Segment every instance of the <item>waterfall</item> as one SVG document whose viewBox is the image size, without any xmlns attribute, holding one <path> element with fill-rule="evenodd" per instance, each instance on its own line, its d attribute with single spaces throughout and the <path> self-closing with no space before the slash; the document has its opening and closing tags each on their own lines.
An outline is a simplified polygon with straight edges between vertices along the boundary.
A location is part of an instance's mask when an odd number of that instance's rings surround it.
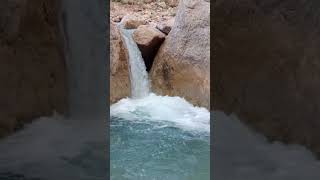
<svg viewBox="0 0 320 180">
<path fill-rule="evenodd" d="M 132 34 L 134 30 L 131 30 L 123 29 L 120 24 L 119 28 L 120 28 L 122 36 L 125 42 L 125 44 L 128 50 L 129 58 L 129 67 L 131 86 L 131 92 L 132 98 L 140 98 L 145 97 L 149 94 L 150 90 L 150 85 L 148 77 L 148 73 L 147 73 L 145 64 L 140 51 L 137 45 L 133 39 Z"/>
<path fill-rule="evenodd" d="M 61 31 L 63 32 L 65 40 L 65 49 L 66 63 L 68 74 L 68 96 L 69 110 L 68 114 L 71 119 L 106 119 L 107 107 L 107 83 L 106 74 L 108 74 L 107 51 L 105 36 L 107 35 L 106 28 L 104 23 L 106 18 L 104 2 L 103 0 L 96 0 L 90 1 L 82 0 L 78 1 L 66 0 L 62 2 L 62 10 L 61 17 L 62 21 L 61 26 Z"/>
<path fill-rule="evenodd" d="M 132 36 L 133 30 L 124 29 L 120 22 L 119 27 L 124 44 L 128 50 L 129 59 L 128 66 L 131 88 L 132 97 L 122 99 L 110 106 L 110 113 L 111 117 L 110 126 L 110 174 L 111 179 L 172 179 L 209 180 L 210 154 L 210 113 L 206 108 L 193 106 L 183 98 L 157 95 L 151 92 L 145 64 L 140 51 Z"/>
</svg>

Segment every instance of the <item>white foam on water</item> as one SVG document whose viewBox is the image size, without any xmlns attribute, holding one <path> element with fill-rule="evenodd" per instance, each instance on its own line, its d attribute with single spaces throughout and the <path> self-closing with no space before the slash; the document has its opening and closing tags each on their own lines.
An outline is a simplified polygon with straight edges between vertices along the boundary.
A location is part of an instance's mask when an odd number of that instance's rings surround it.
<svg viewBox="0 0 320 180">
<path fill-rule="evenodd" d="M 213 179 L 235 180 L 300 180 L 304 179 L 309 180 L 320 180 L 320 162 L 315 158 L 311 152 L 304 147 L 299 145 L 287 145 L 279 142 L 269 143 L 264 136 L 255 132 L 242 123 L 235 115 L 230 116 L 218 111 L 214 112 L 215 119 L 214 128 L 215 139 L 213 142 L 215 160 L 213 162 L 213 166 L 215 169 L 213 175 Z"/>
<path fill-rule="evenodd" d="M 47 180 L 63 180 L 78 179 L 84 180 L 103 179 L 107 176 L 104 175 L 105 169 L 101 164 L 107 161 L 107 155 L 104 154 L 106 139 L 104 132 L 106 130 L 101 125 L 104 123 L 99 119 L 82 120 L 74 119 L 69 119 L 57 114 L 50 117 L 41 117 L 36 119 L 31 123 L 26 125 L 24 128 L 9 136 L 0 140 L 0 180 L 2 174 L 8 172 L 19 175 L 23 175 L 28 178 L 35 178 Z M 79 158 L 79 162 L 72 164 L 71 161 Z M 90 152 L 86 157 L 81 155 Z M 90 144 L 99 144 L 99 146 L 93 146 Z"/>
<path fill-rule="evenodd" d="M 159 96 L 155 94 L 151 93 L 149 95 L 143 98 L 137 99 L 125 98 L 114 104 L 110 108 L 110 115 L 128 120 L 134 121 L 138 122 L 142 120 L 146 120 L 156 122 L 168 122 L 172 124 L 177 127 L 181 128 L 185 130 L 193 130 L 205 132 L 210 132 L 210 112 L 206 108 L 200 107 L 196 107 L 191 104 L 181 97 Z"/>
</svg>

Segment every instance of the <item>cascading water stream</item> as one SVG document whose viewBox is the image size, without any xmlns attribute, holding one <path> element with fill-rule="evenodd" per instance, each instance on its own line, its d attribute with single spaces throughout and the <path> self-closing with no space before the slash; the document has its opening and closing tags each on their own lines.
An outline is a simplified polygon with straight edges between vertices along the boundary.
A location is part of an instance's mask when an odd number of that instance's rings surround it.
<svg viewBox="0 0 320 180">
<path fill-rule="evenodd" d="M 146 97 L 149 93 L 150 86 L 147 73 L 145 64 L 140 51 L 139 50 L 137 45 L 134 41 L 132 37 L 132 34 L 134 30 L 129 30 L 121 28 L 121 24 L 120 27 L 122 36 L 125 41 L 126 46 L 128 50 L 129 56 L 129 67 L 131 87 L 131 94 L 132 98 L 139 98 Z"/>
<path fill-rule="evenodd" d="M 123 29 L 119 23 L 119 27 L 129 54 L 129 67 L 131 86 L 131 98 L 125 98 L 114 104 L 110 108 L 111 121 L 110 134 L 110 161 L 111 166 L 110 173 L 112 180 L 148 180 L 152 179 L 175 180 L 187 179 L 192 180 L 209 180 L 210 176 L 210 114 L 207 109 L 199 107 L 195 107 L 184 99 L 179 97 L 159 96 L 150 92 L 150 88 L 147 71 L 140 51 L 137 46 L 132 37 L 133 30 L 129 30 Z"/>
<path fill-rule="evenodd" d="M 48 7 L 53 16 L 57 15 L 54 21 L 59 20 L 61 33 L 65 39 L 61 39 L 61 44 L 51 44 L 55 46 L 65 45 L 64 50 L 65 60 L 67 72 L 68 84 L 68 118 L 57 115 L 50 117 L 43 117 L 36 119 L 31 123 L 26 124 L 22 129 L 11 135 L 0 140 L 0 180 L 106 180 L 109 175 L 107 171 L 108 159 L 109 154 L 105 151 L 109 138 L 106 138 L 106 133 L 107 105 L 107 88 L 106 73 L 108 73 L 106 46 L 105 36 L 108 34 L 105 22 L 106 22 L 106 2 L 102 0 L 80 0 L 76 1 L 72 0 L 64 0 L 58 2 L 56 7 Z M 42 49 L 33 49 L 41 53 Z M 46 58 L 43 63 L 51 60 Z M 55 25 L 49 26 L 55 30 Z M 29 13 L 34 11 L 28 8 Z M 17 6 L 22 3 L 17 1 Z M 51 91 L 57 91 L 54 87 Z M 52 5 L 57 3 L 48 3 Z M 53 12 L 50 10 L 59 10 Z M 61 57 L 54 57 L 58 59 Z"/>
</svg>

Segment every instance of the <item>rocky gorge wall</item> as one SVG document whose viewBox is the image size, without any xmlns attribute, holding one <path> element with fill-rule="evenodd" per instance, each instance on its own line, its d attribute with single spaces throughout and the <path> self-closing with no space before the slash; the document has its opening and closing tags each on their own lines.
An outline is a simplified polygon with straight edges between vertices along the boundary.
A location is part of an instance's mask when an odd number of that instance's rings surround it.
<svg viewBox="0 0 320 180">
<path fill-rule="evenodd" d="M 5 0 L 0 2 L 0 81 L 1 85 L 0 92 L 0 137 L 8 134 L 21 127 L 26 123 L 39 116 L 49 116 L 55 111 L 63 113 L 67 110 L 67 104 L 66 100 L 67 94 L 66 66 L 61 47 L 62 42 L 59 33 L 58 10 L 59 12 L 59 1 L 55 0 L 41 0 L 37 1 L 25 0 L 17 1 Z"/>
<path fill-rule="evenodd" d="M 183 97 L 194 104 L 199 106 L 203 106 L 209 109 L 210 103 L 210 22 L 210 3 L 205 0 L 197 0 L 193 1 L 187 0 L 180 0 L 176 17 L 172 29 L 161 46 L 156 56 L 150 73 L 150 77 L 152 85 L 152 90 L 157 93 L 162 95 L 179 96 Z"/>
<path fill-rule="evenodd" d="M 243 119 L 246 123 L 272 140 L 278 140 L 289 143 L 296 143 L 305 145 L 320 156 L 319 132 L 320 124 L 320 53 L 318 49 L 320 44 L 319 27 L 320 3 L 316 1 L 288 0 L 274 0 L 270 1 L 256 0 L 242 0 L 238 1 L 232 0 L 227 1 L 217 0 L 215 4 L 214 21 L 214 29 L 215 39 L 213 46 L 214 55 L 213 60 L 213 107 L 226 112 L 235 113 Z"/>
<path fill-rule="evenodd" d="M 145 19 L 152 8 L 148 7 L 145 14 L 143 13 L 136 15 L 136 17 L 128 16 L 121 18 L 125 28 L 133 28 L 137 30 L 132 35 L 141 52 L 148 70 L 150 69 L 149 75 L 152 91 L 160 95 L 178 96 L 183 97 L 197 106 L 203 106 L 209 109 L 210 103 L 210 38 L 210 5 L 209 1 L 203 0 L 189 1 L 191 0 L 180 0 L 177 9 L 178 9 L 175 17 L 162 22 Z M 126 47 L 124 47 L 121 38 L 117 37 L 119 33 L 117 28 L 112 24 L 111 31 L 111 83 L 110 101 L 112 103 L 122 98 L 130 96 L 130 91 L 128 69 L 128 60 Z M 118 20 L 120 15 L 116 15 L 116 10 L 110 9 L 114 20 Z M 155 10 L 160 12 L 164 10 L 163 16 L 166 17 L 166 13 L 169 9 L 162 8 Z"/>
</svg>

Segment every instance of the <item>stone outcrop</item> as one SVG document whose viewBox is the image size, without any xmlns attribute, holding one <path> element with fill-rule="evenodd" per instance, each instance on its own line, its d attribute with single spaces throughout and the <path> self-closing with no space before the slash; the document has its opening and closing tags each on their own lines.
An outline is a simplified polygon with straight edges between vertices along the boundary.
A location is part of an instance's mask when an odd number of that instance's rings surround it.
<svg viewBox="0 0 320 180">
<path fill-rule="evenodd" d="M 165 34 L 168 35 L 171 30 L 173 25 L 174 25 L 174 18 L 172 18 L 164 22 L 157 24 L 156 27 L 158 29 Z"/>
<path fill-rule="evenodd" d="M 179 5 L 177 14 L 175 18 L 175 23 L 171 31 L 160 48 L 153 63 L 150 75 L 153 91 L 159 94 L 184 97 L 196 105 L 203 106 L 209 108 L 210 102 L 209 98 L 210 94 L 210 39 L 209 41 L 210 33 L 210 3 L 204 0 L 188 1 L 190 0 L 181 0 Z"/>
<path fill-rule="evenodd" d="M 214 31 L 215 37 L 214 46 L 213 89 L 214 108 L 238 114 L 247 124 L 266 135 L 271 140 L 280 140 L 287 143 L 296 143 L 305 145 L 320 156 L 320 98 L 319 94 L 320 90 L 320 40 L 319 31 L 320 25 L 319 12 L 320 6 L 318 1 L 286 0 L 275 0 L 271 1 L 257 0 L 226 1 L 220 0 L 216 2 Z"/>
<path fill-rule="evenodd" d="M 141 17 L 133 15 L 127 15 L 122 18 L 121 23 L 122 23 L 124 28 L 127 29 L 135 29 L 139 27 L 141 25 L 147 24 L 146 23 L 146 21 Z"/>
<path fill-rule="evenodd" d="M 61 47 L 61 39 L 58 28 L 58 1 L 54 0 L 24 1 L 13 1 L 5 0 L 0 2 L 0 81 L 1 85 L 0 92 L 0 137 L 8 134 L 21 127 L 26 123 L 39 116 L 49 116 L 55 110 L 61 113 L 65 112 L 67 95 L 66 84 L 66 69 Z"/>
<path fill-rule="evenodd" d="M 137 44 L 140 50 L 146 66 L 148 72 L 150 70 L 153 63 L 154 58 L 158 50 L 165 38 L 165 34 L 164 34 L 157 29 L 151 26 L 147 25 L 140 25 L 137 30 L 135 30 L 133 34 L 133 38 Z"/>
<path fill-rule="evenodd" d="M 110 65 L 111 69 L 110 74 L 110 103 L 114 103 L 122 98 L 130 96 L 130 87 L 129 72 L 128 59 L 128 55 L 121 37 L 120 32 L 118 28 L 115 24 L 112 23 L 110 27 Z"/>
</svg>

